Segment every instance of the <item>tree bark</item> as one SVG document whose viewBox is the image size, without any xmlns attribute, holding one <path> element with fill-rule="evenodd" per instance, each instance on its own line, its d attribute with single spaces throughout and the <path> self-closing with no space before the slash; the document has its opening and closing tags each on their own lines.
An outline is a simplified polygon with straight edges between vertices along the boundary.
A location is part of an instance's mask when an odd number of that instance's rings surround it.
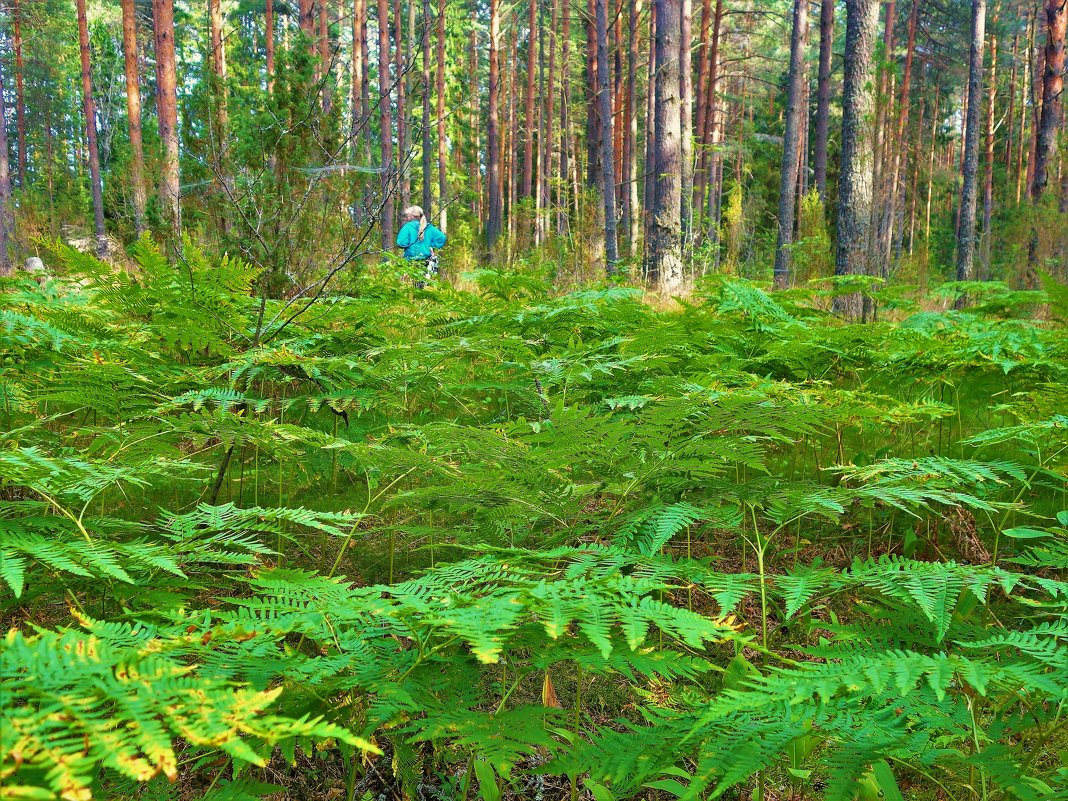
<svg viewBox="0 0 1068 801">
<path fill-rule="evenodd" d="M 535 37 L 537 25 L 537 15 L 538 5 L 537 0 L 529 0 L 528 37 L 525 92 L 524 97 L 524 146 L 520 197 L 525 198 L 530 197 L 532 193 L 533 160 L 535 138 L 535 84 L 537 64 L 537 52 L 535 46 Z"/>
<path fill-rule="evenodd" d="M 145 172 L 141 122 L 141 103 L 139 85 L 139 73 L 136 26 L 136 13 L 134 0 L 122 0 L 124 64 L 126 96 L 128 117 L 128 129 L 131 152 L 131 173 L 130 177 L 134 211 L 135 230 L 139 237 L 144 231 L 147 196 L 144 176 Z"/>
<path fill-rule="evenodd" d="M 707 167 L 708 157 L 706 135 L 706 123 L 709 105 L 708 90 L 708 74 L 710 59 L 710 41 L 712 8 L 710 0 L 702 0 L 701 22 L 700 26 L 697 89 L 696 134 L 698 152 L 694 183 L 693 205 L 695 216 L 699 217 L 704 207 L 704 196 L 707 186 Z"/>
<path fill-rule="evenodd" d="M 980 255 L 981 271 L 980 280 L 990 281 L 992 236 L 991 226 L 993 202 L 993 174 L 994 160 L 995 110 L 998 48 L 996 36 L 991 35 L 991 63 L 987 96 L 985 138 L 985 166 L 982 232 Z"/>
<path fill-rule="evenodd" d="M 77 0 L 77 16 L 78 20 L 83 102 L 93 205 L 97 255 L 102 258 L 108 254 L 108 246 L 105 232 L 101 174 L 97 138 L 95 106 L 92 91 L 89 36 L 85 0 Z"/>
<path fill-rule="evenodd" d="M 872 58 L 879 13 L 878 0 L 846 0 L 846 23 L 841 164 L 839 184 L 839 212 L 835 275 L 862 275 L 868 273 L 874 191 L 874 157 L 871 127 L 874 99 L 871 89 L 872 77 Z M 835 311 L 853 319 L 862 315 L 862 300 L 858 292 L 835 299 Z"/>
<path fill-rule="evenodd" d="M 600 192 L 601 171 L 599 163 L 600 153 L 600 141 L 602 121 L 598 99 L 598 75 L 596 25 L 596 0 L 588 0 L 587 7 L 588 14 L 586 20 L 586 139 L 587 161 L 587 186 L 597 188 Z"/>
<path fill-rule="evenodd" d="M 554 149 L 557 141 L 554 130 L 556 124 L 555 111 L 557 68 L 557 54 L 560 8 L 560 0 L 553 0 L 551 13 L 548 74 L 543 99 L 546 106 L 543 139 L 544 167 L 538 170 L 541 177 L 543 202 L 546 210 L 542 226 L 543 237 L 548 235 L 552 217 L 551 211 L 553 207 L 552 196 L 552 180 L 557 159 Z"/>
<path fill-rule="evenodd" d="M 814 151 L 814 181 L 821 200 L 827 202 L 827 174 L 831 80 L 833 49 L 835 0 L 821 0 L 819 65 L 817 91 L 816 136 Z"/>
<path fill-rule="evenodd" d="M 622 219 L 623 235 L 628 243 L 629 253 L 632 258 L 637 254 L 637 239 L 634 221 L 637 213 L 637 184 L 635 172 L 635 145 L 637 137 L 637 63 L 639 56 L 639 19 L 641 12 L 642 0 L 628 0 L 628 26 L 629 40 L 627 71 L 626 94 L 624 109 L 623 130 Z"/>
<path fill-rule="evenodd" d="M 778 215 L 778 236 L 773 273 L 775 287 L 782 289 L 789 285 L 790 275 L 800 148 L 800 132 L 804 81 L 806 76 L 804 45 L 805 33 L 807 26 L 808 0 L 794 0 L 791 42 L 787 107 L 783 152 L 780 173 L 780 195 Z"/>
<path fill-rule="evenodd" d="M 723 0 L 715 0 L 710 49 L 708 79 L 705 102 L 707 107 L 704 128 L 700 135 L 707 151 L 706 167 L 708 184 L 706 205 L 708 218 L 707 227 L 708 237 L 714 242 L 718 242 L 718 217 L 719 195 L 721 187 L 722 157 L 716 150 L 720 121 L 718 116 L 719 104 L 716 87 L 719 79 L 719 55 L 723 10 Z"/>
<path fill-rule="evenodd" d="M 274 32 L 274 17 L 273 0 L 265 0 L 265 41 L 266 57 L 267 87 L 268 93 L 273 93 L 274 83 L 275 55 Z M 354 0 L 354 2 L 361 2 L 361 0 Z M 356 17 L 354 15 L 354 26 Z"/>
<path fill-rule="evenodd" d="M 657 9 L 656 0 L 652 0 L 650 7 L 649 50 L 649 65 L 646 101 L 642 207 L 643 271 L 646 279 L 652 283 L 656 282 L 651 258 L 652 238 L 651 215 L 655 206 L 656 166 L 655 160 L 656 128 L 655 105 L 656 84 L 658 83 L 656 52 L 656 17 Z"/>
<path fill-rule="evenodd" d="M 605 252 L 606 271 L 610 274 L 614 273 L 618 259 L 616 233 L 615 206 L 614 146 L 613 123 L 611 108 L 611 103 L 607 41 L 607 15 L 606 8 L 607 0 L 596 0 L 596 17 L 598 98 L 601 121 L 601 156 L 604 214 Z"/>
<path fill-rule="evenodd" d="M 430 95 L 433 87 L 431 81 L 431 44 L 430 46 L 432 15 L 430 0 L 422 0 L 422 29 L 421 33 L 423 65 L 422 129 L 422 204 L 424 212 L 428 220 L 433 219 L 432 208 L 434 177 L 432 165 L 431 134 L 431 106 Z"/>
<path fill-rule="evenodd" d="M 652 216 L 652 236 L 650 277 L 663 294 L 677 294 L 683 287 L 681 223 L 681 108 L 679 67 L 682 0 L 655 0 L 657 12 L 656 23 L 656 44 L 657 78 L 655 98 L 655 200 Z"/>
<path fill-rule="evenodd" d="M 391 100 L 391 84 L 389 71 L 390 57 L 389 32 L 389 9 L 388 0 L 377 0 L 379 47 L 379 66 L 378 70 L 381 174 L 381 219 L 382 247 L 385 252 L 390 252 L 395 245 L 394 236 L 394 175 Z"/>
<path fill-rule="evenodd" d="M 17 144 L 18 150 L 17 159 L 19 187 L 25 187 L 27 182 L 27 161 L 24 86 L 24 66 L 22 50 L 21 19 L 21 13 L 20 0 L 14 0 L 13 7 L 13 46 L 15 58 L 16 111 Z"/>
<path fill-rule="evenodd" d="M 488 247 L 492 257 L 501 228 L 501 200 L 499 109 L 499 92 L 500 70 L 499 60 L 500 18 L 500 0 L 490 0 L 488 117 L 487 140 L 487 175 L 488 213 L 486 231 Z"/>
<path fill-rule="evenodd" d="M 404 41 L 403 18 L 401 0 L 394 0 L 393 4 L 394 18 L 394 49 L 393 60 L 394 78 L 397 94 L 397 139 L 398 145 L 397 162 L 401 208 L 407 208 L 411 202 L 411 187 L 408 163 L 411 148 L 409 135 L 407 101 L 407 70 L 408 66 L 407 51 Z M 390 64 L 388 54 L 385 63 Z"/>
<path fill-rule="evenodd" d="M 1036 142 L 1033 176 L 1030 188 L 1030 200 L 1037 207 L 1049 181 L 1049 168 L 1054 154 L 1058 126 L 1061 120 L 1066 59 L 1065 44 L 1068 7 L 1064 0 L 1047 0 L 1045 11 L 1046 31 L 1046 41 L 1041 93 L 1042 107 Z M 1037 287 L 1040 256 L 1036 208 L 1032 214 L 1032 228 L 1025 281 L 1027 288 Z"/>
<path fill-rule="evenodd" d="M 165 218 L 171 230 L 173 253 L 179 253 L 182 247 L 181 232 L 179 165 L 179 143 L 177 119 L 176 79 L 173 0 L 153 0 L 155 44 L 158 70 L 157 109 L 161 139 L 163 144 L 163 161 L 161 173 L 160 196 Z"/>
<path fill-rule="evenodd" d="M 571 70 L 570 64 L 571 14 L 571 3 L 569 2 L 562 15 L 561 73 L 560 88 L 560 166 L 561 188 L 560 209 L 557 222 L 557 233 L 562 236 L 567 233 L 571 206 L 569 199 L 575 195 L 571 188 L 573 141 L 570 117 L 570 106 L 569 97 Z"/>
<path fill-rule="evenodd" d="M 680 138 L 681 196 L 680 218 L 682 227 L 683 249 L 688 253 L 691 248 L 693 185 L 693 104 L 691 47 L 692 43 L 692 0 L 682 0 L 680 27 L 680 52 L 679 65 L 680 87 L 680 112 L 681 134 Z"/>
<path fill-rule="evenodd" d="M 366 138 L 365 127 L 367 123 L 365 113 L 362 108 L 361 95 L 363 80 L 363 43 L 364 8 L 365 0 L 353 0 L 351 30 L 353 43 L 350 68 L 351 84 L 350 151 L 354 162 L 360 151 L 358 142 Z"/>
<path fill-rule="evenodd" d="M 299 0 L 298 9 L 298 26 L 306 38 L 306 45 L 309 56 L 314 58 L 317 52 L 316 43 L 316 0 Z"/>
<path fill-rule="evenodd" d="M 916 35 L 918 26 L 920 5 L 919 0 L 913 0 L 909 18 L 906 52 L 901 88 L 899 98 L 899 108 L 893 147 L 893 161 L 889 189 L 889 204 L 887 210 L 886 235 L 884 241 L 884 251 L 882 255 L 884 265 L 889 265 L 891 239 L 903 200 L 901 174 L 907 149 L 908 122 L 910 110 L 910 97 Z M 900 243 L 900 237 L 896 240 Z"/>
<path fill-rule="evenodd" d="M 956 275 L 957 281 L 970 281 L 974 276 L 973 268 L 974 262 L 976 238 L 976 218 L 978 166 L 980 133 L 980 111 L 983 101 L 982 95 L 983 53 L 985 36 L 986 0 L 972 0 L 972 13 L 966 134 L 964 146 L 963 184 L 960 205 L 960 219 L 958 230 Z"/>
<path fill-rule="evenodd" d="M 447 232 L 447 207 L 448 199 L 446 127 L 445 106 L 446 72 L 445 50 L 446 46 L 446 30 L 445 26 L 446 0 L 438 0 L 437 23 L 436 71 L 435 82 L 437 135 L 439 228 L 444 232 Z M 477 97 L 477 82 L 474 89 Z M 429 125 L 429 120 L 424 123 Z"/>
<path fill-rule="evenodd" d="M 1006 127 L 1005 153 L 1004 160 L 1006 171 L 1012 168 L 1014 149 L 1015 123 L 1015 107 L 1017 88 L 1019 37 L 1018 30 L 1013 37 L 1013 44 L 1010 58 L 1011 66 L 1008 90 L 1008 109 L 1005 117 Z"/>
<path fill-rule="evenodd" d="M 14 227 L 11 178 L 6 124 L 7 120 L 4 95 L 3 65 L 0 61 L 0 276 L 10 275 L 12 268 L 10 248 Z"/>
<path fill-rule="evenodd" d="M 480 122 L 481 112 L 478 76 L 478 32 L 472 28 L 470 35 L 469 74 L 471 82 L 469 86 L 471 109 L 471 123 L 473 134 L 473 156 L 470 167 L 474 177 L 475 197 L 473 207 L 474 218 L 480 221 L 484 219 L 484 211 L 481 162 L 481 129 Z"/>
</svg>

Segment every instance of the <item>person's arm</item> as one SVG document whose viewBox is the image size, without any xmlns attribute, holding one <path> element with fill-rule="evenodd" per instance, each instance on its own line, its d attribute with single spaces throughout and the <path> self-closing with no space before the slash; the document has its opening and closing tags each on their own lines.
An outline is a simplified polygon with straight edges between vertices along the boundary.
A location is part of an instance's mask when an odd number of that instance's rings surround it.
<svg viewBox="0 0 1068 801">
<path fill-rule="evenodd" d="M 431 228 L 430 235 L 430 246 L 435 249 L 443 247 L 446 243 L 446 236 L 437 226 Z"/>
<path fill-rule="evenodd" d="M 414 242 L 413 227 L 409 222 L 408 224 L 403 225 L 398 233 L 396 242 L 398 247 L 403 248 L 409 248 Z"/>
</svg>

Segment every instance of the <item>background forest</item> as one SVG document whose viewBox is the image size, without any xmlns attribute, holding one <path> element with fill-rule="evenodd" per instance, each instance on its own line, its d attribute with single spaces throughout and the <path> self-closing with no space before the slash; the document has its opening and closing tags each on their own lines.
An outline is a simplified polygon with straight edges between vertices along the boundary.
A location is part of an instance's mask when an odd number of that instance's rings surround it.
<svg viewBox="0 0 1068 801">
<path fill-rule="evenodd" d="M 1068 798 L 1068 138 L 1064 121 L 1065 0 L 766 2 L 663 0 L 298 0 L 3 0 L 0 24 L 0 799 L 247 801 L 750 799 L 754 801 L 1047 801 Z M 448 234 L 439 277 L 424 284 L 393 245 L 404 207 L 415 202 Z"/>
</svg>

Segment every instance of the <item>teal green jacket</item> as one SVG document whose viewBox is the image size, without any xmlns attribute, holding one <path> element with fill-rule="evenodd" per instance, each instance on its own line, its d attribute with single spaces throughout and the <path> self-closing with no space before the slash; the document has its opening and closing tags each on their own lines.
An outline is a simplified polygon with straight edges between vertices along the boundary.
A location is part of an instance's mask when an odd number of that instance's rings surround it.
<svg viewBox="0 0 1068 801">
<path fill-rule="evenodd" d="M 403 248 L 405 258 L 409 260 L 428 260 L 432 254 L 432 249 L 438 249 L 446 244 L 446 236 L 442 231 L 432 224 L 428 224 L 424 232 L 423 240 L 419 241 L 419 220 L 411 220 L 402 227 L 397 236 L 397 246 Z"/>
</svg>

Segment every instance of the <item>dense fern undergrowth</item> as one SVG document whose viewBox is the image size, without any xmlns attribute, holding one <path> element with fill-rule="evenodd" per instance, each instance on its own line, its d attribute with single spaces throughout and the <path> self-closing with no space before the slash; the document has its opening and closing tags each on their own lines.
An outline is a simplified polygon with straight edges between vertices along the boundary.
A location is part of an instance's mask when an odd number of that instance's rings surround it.
<svg viewBox="0 0 1068 801">
<path fill-rule="evenodd" d="M 182 269 L 172 269 L 146 241 L 137 246 L 134 278 L 57 245 L 63 280 L 5 282 L 0 324 L 4 424 L 0 452 L 0 607 L 6 631 L 0 662 L 0 796 L 15 799 L 657 799 L 1068 799 L 1068 496 L 1068 344 L 1064 289 L 1018 294 L 998 285 L 943 288 L 969 294 L 965 310 L 944 312 L 900 289 L 880 294 L 880 321 L 847 325 L 830 315 L 821 289 L 768 294 L 749 282 L 713 281 L 675 310 L 656 310 L 623 285 L 554 295 L 537 276 L 477 272 L 468 288 L 415 291 L 387 276 L 362 275 L 348 293 L 261 303 L 251 291 L 255 277 L 241 262 L 209 263 L 189 246 Z"/>
</svg>

